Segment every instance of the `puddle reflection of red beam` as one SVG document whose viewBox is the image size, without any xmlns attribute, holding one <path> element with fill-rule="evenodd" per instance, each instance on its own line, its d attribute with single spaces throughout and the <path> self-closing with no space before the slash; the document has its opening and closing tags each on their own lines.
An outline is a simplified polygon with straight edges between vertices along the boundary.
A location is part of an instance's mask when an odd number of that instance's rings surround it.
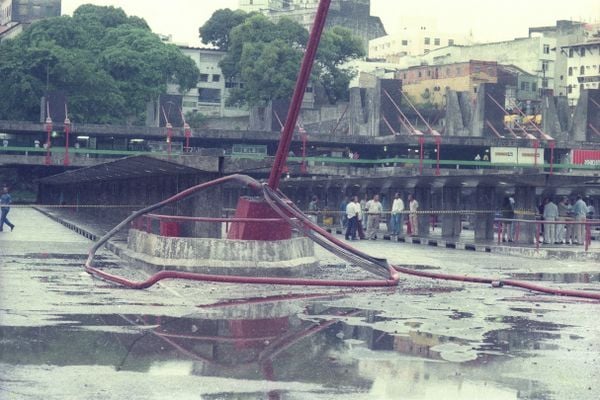
<svg viewBox="0 0 600 400">
<path fill-rule="evenodd" d="M 352 293 L 361 292 L 356 290 L 351 291 L 347 291 L 331 293 L 299 294 L 295 294 L 272 296 L 261 298 L 231 300 L 203 305 L 199 305 L 196 307 L 203 308 L 231 307 L 233 306 L 255 304 L 275 302 L 303 299 L 328 298 L 342 297 Z"/>
</svg>

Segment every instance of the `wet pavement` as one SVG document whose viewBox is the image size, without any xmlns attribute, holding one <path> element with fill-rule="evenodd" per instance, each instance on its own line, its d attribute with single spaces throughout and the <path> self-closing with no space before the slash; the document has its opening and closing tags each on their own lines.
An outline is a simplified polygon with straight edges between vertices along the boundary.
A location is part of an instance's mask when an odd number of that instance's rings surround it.
<svg viewBox="0 0 600 400">
<path fill-rule="evenodd" d="M 167 280 L 143 292 L 119 288 L 91 278 L 82 267 L 92 242 L 31 209 L 21 209 L 13 215 L 16 231 L 0 233 L 0 399 L 499 399 L 600 399 L 600 323 L 597 318 L 600 303 L 537 294 L 521 290 L 428 280 L 403 276 L 399 288 L 370 290 L 219 284 Z M 600 268 L 596 262 L 586 261 L 529 259 L 380 241 L 353 243 L 370 254 L 386 257 L 393 263 L 443 272 L 536 281 L 552 287 L 594 291 L 600 291 Z M 321 252 L 325 266 L 317 276 L 353 279 L 367 276 L 363 271 L 339 264 L 339 259 Z M 145 279 L 145 272 L 133 269 L 108 251 L 101 251 L 97 266 L 133 279 Z"/>
</svg>

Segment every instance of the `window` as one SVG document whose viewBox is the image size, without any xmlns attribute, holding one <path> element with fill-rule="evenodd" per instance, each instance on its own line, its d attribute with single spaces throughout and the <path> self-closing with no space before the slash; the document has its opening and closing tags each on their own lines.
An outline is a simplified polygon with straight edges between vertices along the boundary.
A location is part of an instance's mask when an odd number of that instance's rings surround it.
<svg viewBox="0 0 600 400">
<path fill-rule="evenodd" d="M 549 62 L 547 61 L 543 61 L 542 64 L 542 71 L 548 71 L 549 69 Z"/>
<path fill-rule="evenodd" d="M 401 42 L 402 46 L 408 46 L 408 40 L 402 40 Z"/>
<path fill-rule="evenodd" d="M 418 75 L 419 78 L 422 77 L 422 72 L 420 71 L 419 70 Z"/>
<path fill-rule="evenodd" d="M 448 46 L 450 46 L 454 45 L 454 39 L 448 39 Z"/>
<path fill-rule="evenodd" d="M 568 57 L 571 58 L 572 58 L 574 53 L 573 48 L 569 48 L 569 52 Z"/>
<path fill-rule="evenodd" d="M 580 57 L 585 57 L 585 54 L 586 52 L 584 47 L 581 47 L 580 50 Z"/>
<path fill-rule="evenodd" d="M 451 73 L 451 69 L 450 68 L 446 68 L 446 77 L 449 77 Z"/>
<path fill-rule="evenodd" d="M 547 87 L 548 89 L 548 78 L 543 78 L 542 81 L 542 88 L 546 89 Z"/>
<path fill-rule="evenodd" d="M 407 79 L 407 75 L 405 72 L 403 75 L 403 79 L 407 80 L 405 79 Z"/>
<path fill-rule="evenodd" d="M 216 74 L 213 74 L 212 77 L 212 81 L 215 82 L 219 82 L 220 80 L 220 75 Z"/>
<path fill-rule="evenodd" d="M 440 44 L 440 40 L 439 38 L 435 38 L 434 41 L 434 45 L 439 46 Z"/>
<path fill-rule="evenodd" d="M 426 45 L 430 45 L 430 39 L 429 37 L 425 37 L 424 40 L 424 44 Z"/>
<path fill-rule="evenodd" d="M 567 88 L 567 93 L 570 94 L 572 93 L 572 89 L 573 89 L 571 85 L 568 85 Z"/>
<path fill-rule="evenodd" d="M 473 88 L 473 92 L 476 93 L 477 93 L 477 86 L 474 86 Z"/>
<path fill-rule="evenodd" d="M 429 70 L 427 70 L 427 76 L 430 77 L 431 75 L 431 71 Z"/>
<path fill-rule="evenodd" d="M 529 82 L 521 82 L 521 90 L 524 91 L 529 91 L 529 89 L 530 85 Z"/>
<path fill-rule="evenodd" d="M 202 82 L 208 82 L 208 79 L 209 75 L 207 74 L 200 74 L 199 81 Z"/>
<path fill-rule="evenodd" d="M 235 88 L 237 86 L 236 82 L 235 82 L 231 80 L 226 80 L 225 84 L 225 88 L 231 89 L 229 88 Z"/>
<path fill-rule="evenodd" d="M 531 84 L 531 88 L 532 92 L 536 92 L 537 90 L 537 84 L 538 83 L 534 82 Z"/>
<path fill-rule="evenodd" d="M 584 75 L 585 73 L 585 68 L 586 67 L 582 66 L 580 68 L 580 75 Z"/>
<path fill-rule="evenodd" d="M 198 100 L 199 102 L 208 103 L 220 104 L 221 100 L 221 90 L 219 89 L 203 88 L 199 88 L 199 93 Z"/>
<path fill-rule="evenodd" d="M 544 44 L 543 47 L 543 53 L 545 54 L 549 54 L 550 50 L 550 46 L 548 44 Z"/>
<path fill-rule="evenodd" d="M 568 76 L 573 76 L 573 67 L 569 67 L 568 70 Z"/>
</svg>

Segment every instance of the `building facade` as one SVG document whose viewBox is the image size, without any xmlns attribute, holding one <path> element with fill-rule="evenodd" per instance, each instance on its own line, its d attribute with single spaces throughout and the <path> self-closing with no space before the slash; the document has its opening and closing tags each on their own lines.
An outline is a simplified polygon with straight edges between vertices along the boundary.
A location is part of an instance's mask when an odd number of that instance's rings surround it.
<svg viewBox="0 0 600 400">
<path fill-rule="evenodd" d="M 574 106 L 579 97 L 581 89 L 596 89 L 600 88 L 600 38 L 595 38 L 586 42 L 563 46 L 561 49 L 567 56 L 566 90 L 570 105 Z M 600 112 L 600 107 L 597 111 Z"/>
<path fill-rule="evenodd" d="M 199 112 L 206 116 L 217 117 L 230 117 L 249 114 L 248 112 L 236 107 L 228 107 L 226 104 L 230 90 L 241 85 L 239 82 L 226 81 L 220 68 L 219 63 L 226 53 L 215 49 L 189 47 L 185 46 L 179 46 L 180 50 L 194 61 L 200 72 L 200 77 L 197 87 L 183 94 L 182 105 L 182 110 L 184 114 L 188 112 Z M 174 84 L 169 84 L 167 94 L 180 94 L 178 86 Z"/>
<path fill-rule="evenodd" d="M 417 18 L 411 17 L 403 17 L 400 21 L 397 32 L 370 41 L 368 52 L 369 58 L 383 60 L 394 63 L 399 62 L 400 59 L 407 56 L 416 56 L 425 54 L 435 49 L 448 46 L 470 44 L 471 40 L 465 35 L 457 33 L 444 32 L 438 29 L 436 20 L 432 18 L 422 17 Z"/>
<path fill-rule="evenodd" d="M 61 16 L 61 0 L 0 0 L 0 41 L 14 37 L 23 31 L 30 23 L 46 18 Z"/>
<path fill-rule="evenodd" d="M 330 27 L 338 25 L 349 29 L 362 40 L 364 49 L 368 51 L 368 44 L 370 40 L 387 35 L 384 27 L 379 17 L 370 16 L 370 0 L 332 0 L 330 6 L 325 27 Z M 247 12 L 259 12 L 274 20 L 282 18 L 289 18 L 297 22 L 310 31 L 315 17 L 319 2 L 318 0 L 239 0 L 239 8 Z"/>
<path fill-rule="evenodd" d="M 534 102 L 539 100 L 536 77 L 514 66 L 503 66 L 495 62 L 471 60 L 471 61 L 428 66 L 428 65 L 412 67 L 396 71 L 396 78 L 402 80 L 403 90 L 416 105 L 429 105 L 439 109 L 445 106 L 447 90 L 470 93 L 474 101 L 481 83 L 500 83 L 506 86 L 506 94 L 505 107 L 520 106 L 529 102 Z"/>
</svg>

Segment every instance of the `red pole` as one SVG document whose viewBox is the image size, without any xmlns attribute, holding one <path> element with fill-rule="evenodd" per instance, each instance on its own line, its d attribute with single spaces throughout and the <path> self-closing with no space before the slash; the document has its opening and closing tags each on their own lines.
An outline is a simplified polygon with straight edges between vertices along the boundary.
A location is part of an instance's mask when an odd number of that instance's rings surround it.
<svg viewBox="0 0 600 400">
<path fill-rule="evenodd" d="M 185 143 L 185 150 L 186 152 L 190 152 L 190 143 L 189 145 L 191 134 L 191 129 L 188 123 L 184 123 L 184 127 Z"/>
<path fill-rule="evenodd" d="M 51 165 L 52 163 L 50 150 L 51 142 L 52 121 L 50 117 L 49 116 L 46 118 L 45 125 L 47 133 L 47 138 L 46 147 L 47 149 L 45 163 L 47 165 Z"/>
<path fill-rule="evenodd" d="M 275 159 L 268 182 L 269 187 L 273 189 L 277 189 L 279 184 L 282 172 L 286 162 L 293 133 L 294 128 L 296 124 L 302 101 L 310 76 L 311 69 L 313 64 L 320 39 L 325 24 L 327 13 L 331 0 L 320 0 L 319 6 L 316 14 L 312 29 L 294 91 L 288 112 L 288 114 L 279 144 Z"/>
<path fill-rule="evenodd" d="M 533 144 L 535 152 L 534 155 L 534 167 L 538 168 L 537 167 L 538 163 L 538 154 L 539 142 L 536 138 L 536 140 L 534 140 L 534 144 Z"/>
<path fill-rule="evenodd" d="M 66 167 L 70 164 L 69 153 L 69 136 L 71 124 L 70 118 L 66 117 L 64 122 L 65 142 L 65 154 L 63 163 Z"/>
</svg>

